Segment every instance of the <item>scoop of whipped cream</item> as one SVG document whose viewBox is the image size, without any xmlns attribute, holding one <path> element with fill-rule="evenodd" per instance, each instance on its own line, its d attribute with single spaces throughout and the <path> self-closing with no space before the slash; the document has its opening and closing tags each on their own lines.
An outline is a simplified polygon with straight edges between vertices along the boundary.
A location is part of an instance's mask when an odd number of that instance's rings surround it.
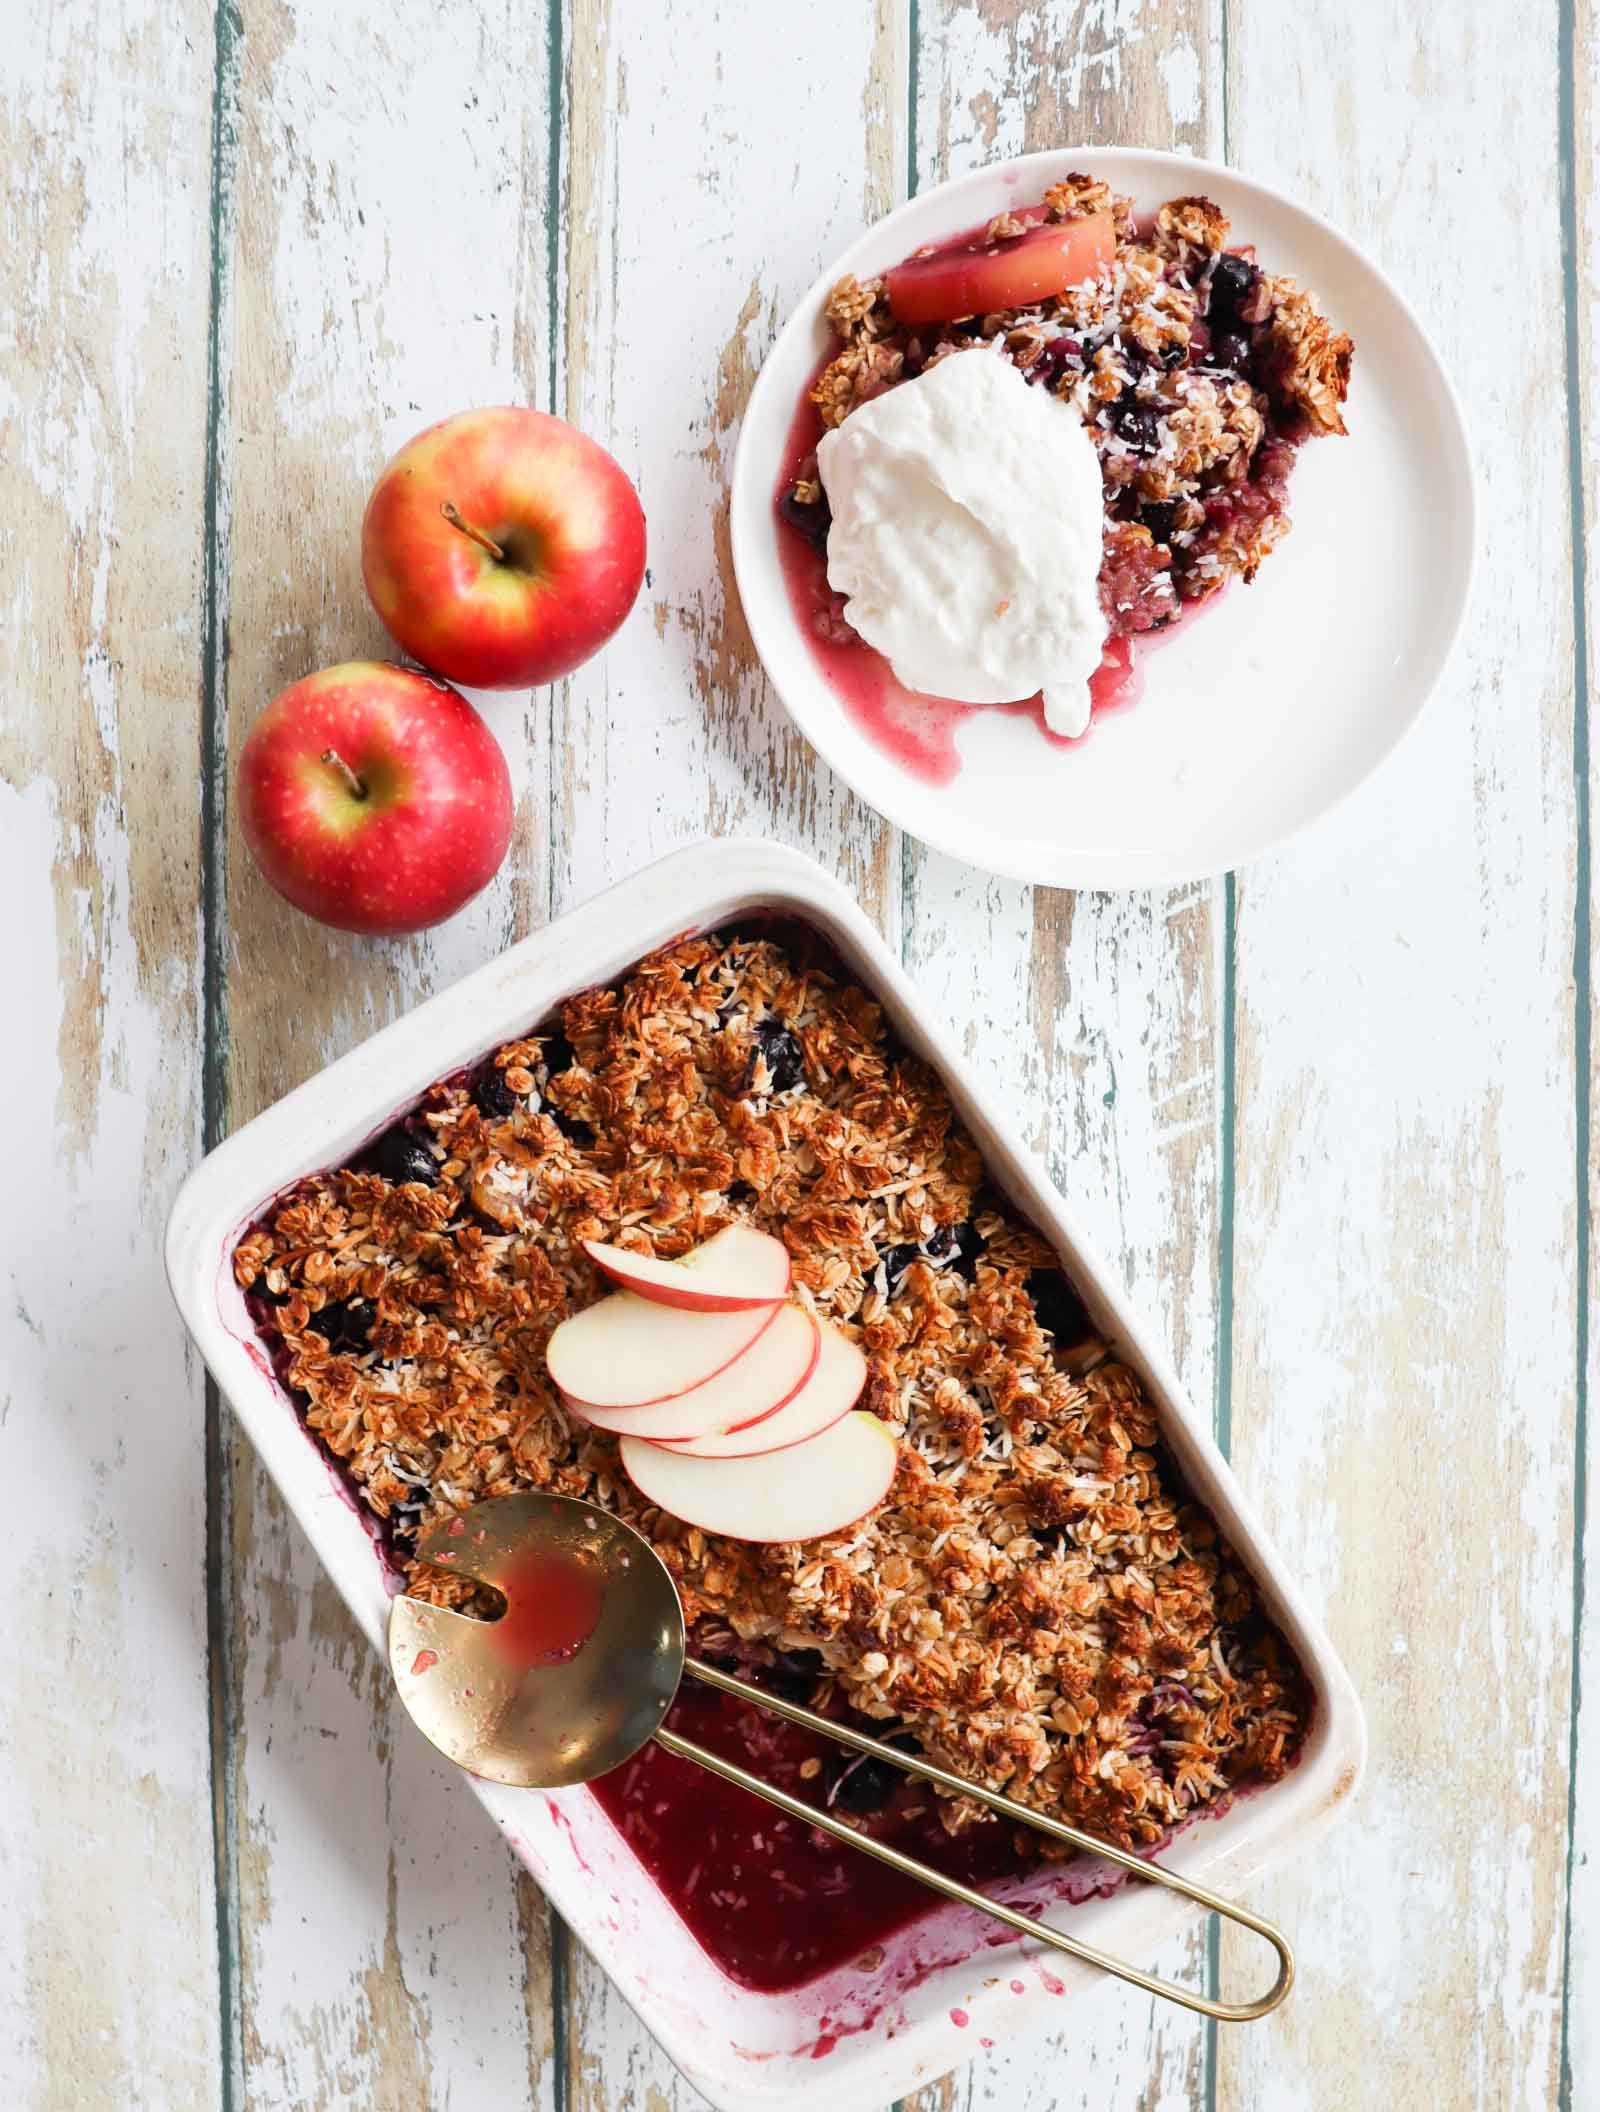
<svg viewBox="0 0 1600 2112">
<path fill-rule="evenodd" d="M 1016 702 L 1042 690 L 1047 725 L 1059 734 L 1079 735 L 1090 722 L 1089 679 L 1099 664 L 1107 628 L 1096 588 L 1102 553 L 1102 487 L 1096 452 L 1074 408 L 1029 384 L 997 347 L 948 355 L 929 370 L 858 407 L 819 443 L 817 459 L 831 514 L 827 576 L 857 634 L 886 656 L 907 689 L 970 703 Z"/>
</svg>

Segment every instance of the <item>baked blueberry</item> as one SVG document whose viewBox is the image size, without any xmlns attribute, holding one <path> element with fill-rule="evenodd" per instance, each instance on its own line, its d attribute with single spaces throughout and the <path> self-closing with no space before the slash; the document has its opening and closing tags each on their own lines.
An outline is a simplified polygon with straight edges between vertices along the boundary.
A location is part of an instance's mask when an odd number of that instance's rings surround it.
<svg viewBox="0 0 1600 2112">
<path fill-rule="evenodd" d="M 865 1816 L 878 1812 L 888 1803 L 896 1788 L 907 1778 L 900 1769 L 869 1755 L 850 1760 L 836 1780 L 830 1803 L 855 1815 Z M 910 1755 L 920 1750 L 919 1742 L 910 1734 L 900 1734 L 882 1741 Z"/>
<path fill-rule="evenodd" d="M 938 1265 L 950 1268 L 969 1284 L 975 1281 L 977 1261 L 985 1243 L 969 1220 L 958 1225 L 938 1227 L 928 1240 L 924 1250 L 928 1258 Z"/>
<path fill-rule="evenodd" d="M 1259 269 L 1246 259 L 1231 252 L 1224 252 L 1218 258 L 1213 268 L 1209 285 L 1208 315 L 1214 318 L 1228 318 L 1236 315 L 1240 305 L 1255 285 L 1259 275 Z"/>
<path fill-rule="evenodd" d="M 787 1092 L 804 1081 L 805 1073 L 803 1052 L 797 1037 L 778 1018 L 770 1016 L 756 1022 L 751 1032 L 756 1051 L 764 1061 L 769 1081 L 767 1090 L 775 1095 Z M 753 1055 L 744 1090 L 747 1094 L 754 1086 L 757 1064 Z"/>
<path fill-rule="evenodd" d="M 572 1044 L 561 1030 L 557 1029 L 540 1037 L 541 1047 L 541 1062 L 549 1077 L 556 1077 L 571 1067 L 575 1059 L 575 1052 Z"/>
<path fill-rule="evenodd" d="M 1026 1280 L 1026 1287 L 1032 1300 L 1039 1325 L 1053 1335 L 1057 1348 L 1064 1349 L 1085 1339 L 1092 1331 L 1086 1310 L 1070 1283 L 1059 1270 L 1044 1268 L 1032 1271 Z"/>
<path fill-rule="evenodd" d="M 798 1704 L 807 1704 L 823 1666 L 822 1653 L 812 1650 L 797 1650 L 779 1654 L 773 1665 L 760 1675 L 759 1684 L 782 1699 Z"/>
<path fill-rule="evenodd" d="M 781 517 L 821 554 L 826 554 L 828 533 L 831 526 L 831 511 L 825 492 L 812 502 L 803 502 L 797 496 L 792 485 L 779 497 L 778 508 Z"/>
<path fill-rule="evenodd" d="M 356 1162 L 362 1169 L 373 1172 L 397 1185 L 418 1181 L 430 1187 L 437 1185 L 439 1177 L 438 1163 L 426 1143 L 402 1124 L 397 1124 L 375 1140 Z"/>
<path fill-rule="evenodd" d="M 473 1090 L 473 1099 L 480 1112 L 488 1119 L 505 1119 L 514 1113 L 520 1104 L 519 1098 L 507 1083 L 504 1071 L 491 1064 L 480 1073 Z"/>
<path fill-rule="evenodd" d="M 369 1345 L 370 1330 L 375 1316 L 375 1308 L 369 1300 L 357 1298 L 328 1302 L 308 1321 L 309 1328 L 319 1334 L 336 1352 L 358 1353 L 365 1351 Z"/>
</svg>

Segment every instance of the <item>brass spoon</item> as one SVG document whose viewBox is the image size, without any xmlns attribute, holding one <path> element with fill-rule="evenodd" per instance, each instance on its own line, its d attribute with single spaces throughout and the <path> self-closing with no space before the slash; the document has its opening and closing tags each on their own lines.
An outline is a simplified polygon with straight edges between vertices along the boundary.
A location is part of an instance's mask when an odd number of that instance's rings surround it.
<svg viewBox="0 0 1600 2112">
<path fill-rule="evenodd" d="M 475 1775 L 514 1786 L 554 1788 L 587 1782 L 620 1766 L 650 1740 L 946 1896 L 1000 1921 L 1022 1936 L 1078 1958 L 1145 1990 L 1221 2021 L 1251 2021 L 1275 2009 L 1290 1991 L 1295 1971 L 1290 1945 L 1275 1926 L 1199 1884 L 955 1774 L 777 1697 L 689 1656 L 677 1587 L 652 1547 L 633 1529 L 597 1506 L 536 1491 L 484 1501 L 423 1536 L 418 1557 L 500 1590 L 508 1603 L 501 1621 L 484 1621 L 402 1595 L 391 1607 L 388 1656 L 400 1699 L 424 1735 L 449 1758 Z M 661 1726 L 685 1671 L 711 1686 L 913 1775 L 977 1799 L 1001 1815 L 1173 1891 L 1261 1936 L 1277 1954 L 1278 1974 L 1265 1996 L 1243 2004 L 1227 2003 L 1147 1974 L 928 1866 Z"/>
</svg>

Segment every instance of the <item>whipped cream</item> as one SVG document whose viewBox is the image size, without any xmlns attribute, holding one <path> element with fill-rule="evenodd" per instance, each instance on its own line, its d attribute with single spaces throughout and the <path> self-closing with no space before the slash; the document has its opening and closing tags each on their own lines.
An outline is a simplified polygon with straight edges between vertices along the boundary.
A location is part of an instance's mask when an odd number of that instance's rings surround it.
<svg viewBox="0 0 1600 2112">
<path fill-rule="evenodd" d="M 1090 722 L 1089 679 L 1099 664 L 1107 628 L 1096 590 L 1102 554 L 1102 486 L 1096 453 L 1075 408 L 1029 384 L 998 348 L 963 351 L 854 410 L 818 447 L 818 470 L 829 501 L 828 577 L 857 633 L 887 658 L 907 689 L 970 703 L 1016 702 L 1043 690 L 1046 724 L 1059 734 L 1079 735 Z"/>
</svg>

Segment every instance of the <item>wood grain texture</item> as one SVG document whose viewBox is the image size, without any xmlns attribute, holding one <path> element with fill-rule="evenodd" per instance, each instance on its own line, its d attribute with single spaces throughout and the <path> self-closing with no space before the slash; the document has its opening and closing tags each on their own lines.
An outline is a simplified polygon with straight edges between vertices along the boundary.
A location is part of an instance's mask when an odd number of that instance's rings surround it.
<svg viewBox="0 0 1600 2112">
<path fill-rule="evenodd" d="M 0 1665 L 0 2102 L 18 2108 L 215 2106 L 219 2103 L 219 2031 L 207 1745 L 202 1382 L 161 1282 L 160 1230 L 200 1134 L 199 871 L 193 792 L 199 721 L 200 518 L 205 415 L 209 10 L 185 3 L 134 23 L 75 3 L 9 18 L 0 47 L 0 166 L 5 172 L 5 241 L 0 256 L 0 961 L 7 1010 L 0 1065 L 11 1121 L 4 1155 L 13 1206 L 1 1231 L 0 1465 L 9 1501 Z"/>
<path fill-rule="evenodd" d="M 546 250 L 549 82 L 521 8 L 506 4 L 458 18 L 417 0 L 375 9 L 328 9 L 246 0 L 239 39 L 237 180 L 226 242 L 229 359 L 223 429 L 230 753 L 268 697 L 312 667 L 389 650 L 360 588 L 359 527 L 366 492 L 388 452 L 431 419 L 477 402 L 541 400 L 549 367 Z M 251 2106 L 467 2106 L 550 2102 L 553 2068 L 546 1916 L 452 1771 L 435 1761 L 386 1695 L 387 1684 L 259 1470 L 240 1452 L 234 1471 L 229 1617 L 242 2089 Z M 226 932 L 229 1119 L 235 1124 L 433 988 L 489 957 L 547 911 L 549 781 L 546 698 L 507 695 L 484 703 L 509 755 L 519 806 L 514 854 L 495 885 L 439 933 L 401 944 L 367 944 L 322 931 L 271 896 L 236 842 L 229 851 Z"/>
<path fill-rule="evenodd" d="M 1341 1648 L 1368 1710 L 1373 1758 L 1358 1810 L 1310 1863 L 1264 1886 L 1259 1904 L 1298 1932 L 1302 1977 L 1295 2001 L 1259 2029 L 1223 2038 L 1219 2106 L 1358 2104 L 1374 2095 L 1454 2109 L 1557 2104 L 1568 1778 L 1575 1366 L 1573 635 L 1555 5 L 1523 9 L 1515 33 L 1478 8 L 1396 17 L 1313 0 L 1292 12 L 1245 0 L 1232 14 L 1234 144 L 1240 162 L 1334 217 L 1394 272 L 1440 347 L 1469 407 L 1484 500 L 1482 585 L 1448 678 L 1416 733 L 1373 784 L 1291 850 L 1239 878 L 1235 1457 Z M 1515 309 L 1518 353 L 1508 361 L 1481 318 Z M 1459 259 L 1471 251 L 1475 292 L 1464 302 Z"/>
<path fill-rule="evenodd" d="M 907 858 L 904 954 L 938 1014 L 952 1022 L 1132 1290 L 1164 1324 L 1185 1381 L 1201 1404 L 1212 1399 L 1218 1284 L 1222 888 L 1209 885 L 1160 895 L 1076 895 L 1007 882 L 913 844 Z M 917 175 L 920 186 L 1018 152 L 1081 141 L 1220 149 L 1220 10 L 1199 0 L 1128 6 L 1054 4 L 1041 8 L 922 0 L 916 70 Z M 916 2100 L 928 2106 L 1000 2107 L 1048 2078 L 1051 2104 L 1200 2106 L 1207 2090 L 1205 2027 L 1186 2013 L 1118 1988 L 1049 2042 L 985 2057 Z M 1170 1978 L 1204 1979 L 1205 1938 L 1199 1929 L 1169 1945 L 1157 1968 Z"/>
<path fill-rule="evenodd" d="M 1600 21 L 1592 5 L 1582 3 L 1567 16 L 1568 39 L 1560 55 L 1566 74 L 1562 140 L 1574 163 L 1567 259 L 1570 268 L 1569 411 L 1577 415 L 1572 463 L 1574 528 L 1585 558 L 1575 578 L 1574 615 L 1579 624 L 1574 755 L 1580 800 L 1577 883 L 1580 918 L 1574 945 L 1578 1204 L 1582 1210 L 1579 1285 L 1587 1293 L 1580 1344 L 1585 1391 L 1580 1407 L 1575 1524 L 1573 1707 L 1570 1747 L 1572 1809 L 1568 1845 L 1568 1887 L 1561 2090 L 1563 2112 L 1600 2101 L 1600 1603 L 1600 1450 L 1593 1404 L 1600 1395 L 1594 1322 L 1599 1294 L 1590 1228 L 1594 1203 L 1591 1127 L 1595 1088 L 1592 1014 L 1596 915 L 1590 834 L 1596 795 L 1591 701 L 1600 691 L 1600 669 L 1595 650 L 1595 611 L 1600 608 L 1600 448 L 1595 444 L 1600 406 Z"/>
</svg>

